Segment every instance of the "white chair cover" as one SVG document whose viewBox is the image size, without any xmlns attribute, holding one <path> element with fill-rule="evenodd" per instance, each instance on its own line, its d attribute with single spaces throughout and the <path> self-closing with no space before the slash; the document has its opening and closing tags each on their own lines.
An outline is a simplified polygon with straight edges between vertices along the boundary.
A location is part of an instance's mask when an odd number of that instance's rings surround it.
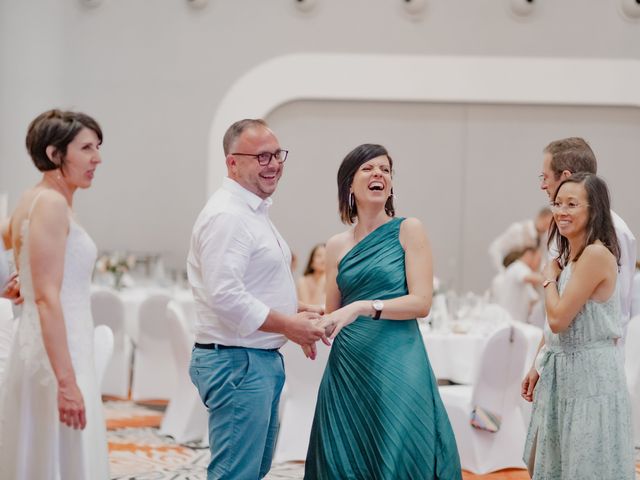
<svg viewBox="0 0 640 480">
<path fill-rule="evenodd" d="M 114 339 L 113 355 L 106 369 L 105 375 L 101 385 L 101 394 L 125 398 L 128 398 L 131 378 L 131 366 L 133 349 L 131 340 L 126 332 L 124 305 L 121 299 L 116 292 L 110 289 L 105 288 L 92 291 L 91 296 L 91 306 L 94 325 L 106 325 L 111 329 Z"/>
<path fill-rule="evenodd" d="M 177 442 L 181 443 L 186 442 L 207 440 L 208 434 L 208 415 L 207 410 L 189 376 L 189 367 L 191 352 L 194 342 L 194 335 L 188 332 L 186 319 L 180 306 L 176 302 L 172 301 L 167 304 L 167 317 L 173 356 L 177 371 L 176 388 L 174 394 L 171 398 L 164 416 L 159 433 L 163 435 L 171 436 Z"/>
<path fill-rule="evenodd" d="M 171 334 L 166 312 L 166 307 L 171 298 L 167 295 L 158 293 L 150 296 L 144 300 L 139 309 L 138 340 L 134 354 L 133 377 L 131 391 L 131 397 L 133 401 L 156 399 L 169 399 L 175 394 L 176 380 L 176 367 L 171 348 L 170 338 Z"/>
<path fill-rule="evenodd" d="M 106 370 L 112 355 L 114 347 L 114 337 L 110 328 L 105 325 L 97 325 L 94 330 L 94 360 L 97 380 L 99 385 L 102 381 Z"/>
<path fill-rule="evenodd" d="M 625 370 L 626 378 L 631 400 L 634 437 L 636 447 L 640 446 L 640 315 L 635 315 L 628 324 L 624 347 L 625 355 Z"/>
<path fill-rule="evenodd" d="M 499 329 L 491 336 L 483 353 L 475 381 L 472 386 L 448 386 L 440 387 L 440 392 L 453 428 L 461 458 L 462 468 L 477 474 L 482 474 L 506 468 L 526 468 L 522 458 L 526 433 L 526 427 L 522 415 L 520 389 L 528 347 L 528 341 L 520 326 L 513 324 Z M 501 417 L 501 426 L 498 432 L 493 433 L 473 428 L 470 424 L 470 417 L 474 406 L 479 406 L 488 411 Z"/>
<path fill-rule="evenodd" d="M 275 463 L 297 460 L 305 460 L 317 398 L 319 386 L 330 352 L 330 348 L 320 342 L 317 343 L 317 356 L 315 360 L 307 359 L 299 345 L 289 341 L 280 350 L 284 357 L 286 380 L 285 386 L 281 400 L 281 419 L 279 433 L 274 458 Z"/>
<path fill-rule="evenodd" d="M 525 360 L 525 368 L 523 373 L 527 372 L 533 364 L 540 342 L 543 336 L 543 329 L 536 326 L 528 324 L 520 324 L 518 325 L 526 337 L 528 345 L 527 350 L 527 354 Z"/>
</svg>

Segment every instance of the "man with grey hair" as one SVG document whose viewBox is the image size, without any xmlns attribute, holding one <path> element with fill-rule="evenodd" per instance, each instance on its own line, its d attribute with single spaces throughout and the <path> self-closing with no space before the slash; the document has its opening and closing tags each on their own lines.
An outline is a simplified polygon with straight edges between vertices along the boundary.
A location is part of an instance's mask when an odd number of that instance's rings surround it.
<svg viewBox="0 0 640 480">
<path fill-rule="evenodd" d="M 320 309 L 298 304 L 294 280 L 290 269 L 291 257 L 290 249 L 269 218 L 268 212 L 273 194 L 282 175 L 288 151 L 281 148 L 278 139 L 263 120 L 244 119 L 231 125 L 224 136 L 223 145 L 228 173 L 220 189 L 213 194 L 195 222 L 187 263 L 188 275 L 196 305 L 196 342 L 191 359 L 190 374 L 209 413 L 209 435 L 211 458 L 208 468 L 208 479 L 256 479 L 264 477 L 270 468 L 278 427 L 278 404 L 285 377 L 282 356 L 278 350 L 288 339 L 302 345 L 311 345 L 325 335 Z"/>
</svg>

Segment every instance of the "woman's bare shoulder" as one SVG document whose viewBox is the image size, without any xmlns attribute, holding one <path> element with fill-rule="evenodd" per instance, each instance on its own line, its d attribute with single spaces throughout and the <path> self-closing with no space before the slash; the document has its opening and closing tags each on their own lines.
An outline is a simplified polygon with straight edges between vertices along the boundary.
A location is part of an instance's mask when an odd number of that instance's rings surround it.
<svg viewBox="0 0 640 480">
<path fill-rule="evenodd" d="M 586 246 L 576 263 L 576 268 L 583 270 L 587 270 L 596 276 L 601 274 L 605 276 L 607 269 L 609 269 L 617 271 L 617 263 L 616 258 L 608 248 L 601 243 L 597 242 Z"/>
<path fill-rule="evenodd" d="M 410 234 L 421 232 L 425 233 L 425 228 L 422 222 L 418 218 L 414 217 L 406 217 L 402 222 L 400 226 L 401 232 L 405 231 Z"/>
<path fill-rule="evenodd" d="M 353 230 L 349 228 L 349 230 L 339 233 L 331 237 L 326 243 L 326 249 L 327 261 L 331 262 L 332 264 L 337 265 L 345 254 L 353 247 L 354 243 Z"/>
<path fill-rule="evenodd" d="M 327 240 L 326 245 L 327 250 L 330 249 L 334 250 L 338 249 L 338 250 L 348 244 L 353 238 L 353 231 L 350 229 L 343 232 L 334 235 Z"/>
</svg>

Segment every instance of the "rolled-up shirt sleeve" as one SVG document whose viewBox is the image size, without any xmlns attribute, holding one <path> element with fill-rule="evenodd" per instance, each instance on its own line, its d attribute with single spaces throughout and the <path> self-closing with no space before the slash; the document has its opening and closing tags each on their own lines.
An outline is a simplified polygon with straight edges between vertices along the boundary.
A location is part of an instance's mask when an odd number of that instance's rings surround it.
<svg viewBox="0 0 640 480">
<path fill-rule="evenodd" d="M 259 329 L 266 319 L 270 310 L 268 306 L 247 291 L 244 280 L 253 249 L 254 238 L 240 216 L 223 212 L 212 216 L 199 233 L 199 243 L 200 259 L 202 266 L 204 288 L 207 294 L 207 303 L 213 312 L 227 327 L 241 336 L 249 335 Z"/>
</svg>

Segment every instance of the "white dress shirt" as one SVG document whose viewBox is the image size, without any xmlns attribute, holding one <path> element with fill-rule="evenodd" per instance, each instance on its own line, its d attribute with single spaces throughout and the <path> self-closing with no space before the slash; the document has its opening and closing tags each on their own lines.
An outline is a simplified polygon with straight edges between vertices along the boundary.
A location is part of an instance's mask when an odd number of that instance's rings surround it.
<svg viewBox="0 0 640 480">
<path fill-rule="evenodd" d="M 633 278 L 632 296 L 631 307 L 631 312 L 630 317 L 632 318 L 636 316 L 640 315 L 640 271 L 637 269 Z"/>
<path fill-rule="evenodd" d="M 620 293 L 623 333 L 623 339 L 626 334 L 627 325 L 631 317 L 631 306 L 633 283 L 633 278 L 635 271 L 635 266 L 637 253 L 636 240 L 634 236 L 622 218 L 618 216 L 615 212 L 611 211 L 611 213 L 621 253 L 619 275 L 618 279 L 620 286 L 619 294 Z"/>
<path fill-rule="evenodd" d="M 271 310 L 292 316 L 298 310 L 295 283 L 290 269 L 291 253 L 288 246 L 269 219 L 268 209 L 272 202 L 271 198 L 264 200 L 246 189 L 230 178 L 225 178 L 222 187 L 213 194 L 199 215 L 193 229 L 187 264 L 188 279 L 194 295 L 196 310 L 196 342 L 201 343 L 210 343 L 266 349 L 281 347 L 287 340 L 282 334 L 258 331 Z"/>
<path fill-rule="evenodd" d="M 506 270 L 503 264 L 504 258 L 510 253 L 514 251 L 520 251 L 529 246 L 535 246 L 538 238 L 534 220 L 527 220 L 518 222 L 512 224 L 489 245 L 489 253 L 492 263 L 498 272 Z"/>
</svg>

